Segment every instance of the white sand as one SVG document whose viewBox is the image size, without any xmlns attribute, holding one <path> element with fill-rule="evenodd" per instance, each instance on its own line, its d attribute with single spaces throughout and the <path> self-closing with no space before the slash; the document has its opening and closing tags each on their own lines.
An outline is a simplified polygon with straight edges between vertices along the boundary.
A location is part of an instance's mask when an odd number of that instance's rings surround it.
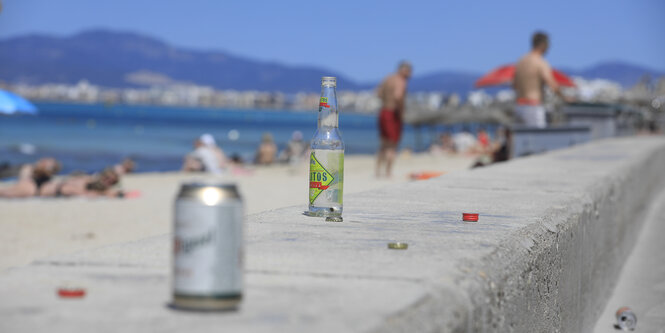
<svg viewBox="0 0 665 333">
<path fill-rule="evenodd" d="M 36 198 L 24 199 L 0 199 L 0 270 L 28 264 L 35 260 L 47 257 L 120 242 L 130 241 L 170 232 L 173 201 L 180 183 L 184 181 L 201 179 L 201 176 L 179 173 L 151 173 L 126 176 L 121 183 L 126 190 L 136 189 L 142 192 L 141 197 L 136 199 Z M 254 169 L 253 175 L 226 175 L 224 180 L 237 182 L 245 201 L 247 214 L 288 206 L 301 205 L 306 209 L 308 192 L 308 164 L 304 163 L 294 169 L 286 166 L 276 166 Z M 345 177 L 344 188 L 345 194 L 360 192 L 382 187 L 391 184 L 410 182 L 408 175 L 413 172 L 428 171 L 450 172 L 466 169 L 472 164 L 473 159 L 465 156 L 436 156 L 424 155 L 401 155 L 396 164 L 392 180 L 377 180 L 374 176 L 374 156 L 348 156 L 345 160 Z"/>
</svg>

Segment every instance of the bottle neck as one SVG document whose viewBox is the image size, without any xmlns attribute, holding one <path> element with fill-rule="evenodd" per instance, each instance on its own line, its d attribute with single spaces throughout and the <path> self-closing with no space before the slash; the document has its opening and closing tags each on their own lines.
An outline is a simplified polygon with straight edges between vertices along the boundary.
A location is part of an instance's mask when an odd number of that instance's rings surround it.
<svg viewBox="0 0 665 333">
<path fill-rule="evenodd" d="M 321 96 L 319 106 L 318 127 L 321 128 L 323 127 L 336 128 L 338 127 L 338 113 L 336 91 L 336 87 L 331 85 L 322 85 Z"/>
</svg>

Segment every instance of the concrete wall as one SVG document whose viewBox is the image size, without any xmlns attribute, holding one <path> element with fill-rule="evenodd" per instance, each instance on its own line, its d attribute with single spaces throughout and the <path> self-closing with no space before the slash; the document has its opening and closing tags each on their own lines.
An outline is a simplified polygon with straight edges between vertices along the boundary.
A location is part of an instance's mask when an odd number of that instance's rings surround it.
<svg viewBox="0 0 665 333">
<path fill-rule="evenodd" d="M 665 188 L 665 140 L 661 138 L 628 138 L 595 142 L 556 152 L 525 158 L 482 169 L 450 174 L 433 180 L 416 182 L 345 197 L 344 223 L 331 223 L 301 215 L 306 206 L 290 207 L 247 217 L 246 294 L 241 311 L 221 314 L 182 313 L 169 309 L 170 235 L 41 261 L 0 275 L 0 331 L 93 331 L 313 332 L 589 332 L 605 302 L 640 229 L 642 218 L 653 195 Z M 53 290 L 65 280 L 87 287 L 90 295 L 82 302 L 64 302 L 53 297 Z M 462 212 L 480 212 L 478 223 L 462 223 Z M 408 251 L 388 250 L 386 244 L 392 241 L 408 242 Z"/>
<path fill-rule="evenodd" d="M 469 240 L 473 242 L 487 242 L 490 251 L 478 251 L 468 258 L 460 260 L 455 278 L 458 293 L 452 302 L 445 295 L 436 301 L 432 298 L 421 312 L 411 309 L 397 320 L 406 332 L 413 323 L 429 322 L 432 308 L 446 309 L 455 303 L 460 309 L 458 315 L 448 319 L 454 322 L 452 331 L 467 332 L 589 332 L 610 294 L 624 260 L 631 249 L 653 195 L 663 189 L 665 182 L 665 147 L 662 140 L 627 139 L 596 142 L 580 147 L 516 161 L 502 165 L 439 179 L 434 197 L 448 196 L 442 192 L 475 191 L 471 196 L 457 196 L 481 213 L 481 221 L 496 227 L 499 218 L 506 217 L 524 226 L 508 232 L 493 228 L 499 236 Z M 450 288 L 446 286 L 438 291 L 441 295 L 451 294 Z M 385 331 L 396 323 L 390 322 L 376 331 Z M 499 214 L 501 210 L 506 216 L 488 217 L 483 215 Z"/>
<path fill-rule="evenodd" d="M 585 143 L 591 140 L 590 127 L 586 126 L 572 125 L 543 128 L 516 126 L 512 127 L 512 145 L 510 150 L 511 158 L 515 158 L 538 154 L 553 150 L 567 148 L 579 144 Z"/>
</svg>

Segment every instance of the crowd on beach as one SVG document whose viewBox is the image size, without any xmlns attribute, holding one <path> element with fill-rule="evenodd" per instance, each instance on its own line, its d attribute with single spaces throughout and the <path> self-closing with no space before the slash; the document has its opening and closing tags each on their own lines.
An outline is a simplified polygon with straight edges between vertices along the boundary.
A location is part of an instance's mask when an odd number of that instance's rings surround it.
<svg viewBox="0 0 665 333">
<path fill-rule="evenodd" d="M 21 166 L 16 175 L 18 181 L 13 186 L 0 188 L 0 197 L 23 197 L 36 196 L 49 197 L 72 196 L 126 196 L 126 193 L 116 188 L 121 176 L 134 169 L 134 164 L 129 160 L 91 175 L 85 174 L 74 174 L 61 179 L 52 179 L 60 168 L 60 164 L 52 158 L 44 158 L 32 164 Z M 544 32 L 535 32 L 531 38 L 532 49 L 519 60 L 514 67 L 513 88 L 516 94 L 515 112 L 518 122 L 534 128 L 543 128 L 547 126 L 543 103 L 545 95 L 544 88 L 548 88 L 566 103 L 574 100 L 562 93 L 561 87 L 554 78 L 551 68 L 544 57 L 549 47 L 549 37 Z M 387 76 L 375 90 L 382 103 L 378 116 L 378 130 L 381 143 L 377 153 L 376 178 L 390 178 L 402 134 L 407 85 L 412 73 L 412 65 L 404 60 L 399 64 L 396 72 Z M 508 160 L 510 155 L 511 131 L 506 127 L 501 127 L 494 136 L 494 141 L 483 127 L 473 134 L 467 128 L 456 134 L 442 133 L 429 150 L 431 154 L 459 153 L 478 157 L 474 168 Z M 194 140 L 192 151 L 183 156 L 182 172 L 204 172 L 214 174 L 232 173 L 237 174 L 251 174 L 251 169 L 246 167 L 239 155 L 227 156 L 211 134 L 205 133 Z M 280 153 L 271 133 L 264 133 L 257 148 L 253 163 L 259 167 L 278 163 L 298 164 L 308 156 L 308 145 L 304 142 L 302 133 L 295 130 L 285 149 Z"/>
<path fill-rule="evenodd" d="M 122 175 L 136 171 L 136 163 L 128 157 L 119 163 L 92 174 L 76 171 L 62 177 L 57 177 L 62 167 L 61 163 L 51 156 L 40 159 L 33 163 L 13 166 L 8 164 L 0 165 L 0 179 L 8 178 L 17 180 L 13 184 L 0 188 L 0 198 L 55 197 L 103 197 L 132 198 L 140 195 L 139 191 L 123 191 L 119 186 Z M 247 175 L 251 173 L 251 169 L 245 166 L 239 155 L 227 156 L 211 134 L 206 133 L 194 140 L 193 149 L 183 157 L 182 172 L 203 172 L 213 174 L 222 174 L 228 172 Z M 300 131 L 295 131 L 284 149 L 280 153 L 271 133 L 264 133 L 258 146 L 254 160 L 256 166 L 266 166 L 278 163 L 287 163 L 291 165 L 296 165 L 303 161 L 308 149 Z"/>
<path fill-rule="evenodd" d="M 234 154 L 229 157 L 217 143 L 213 135 L 206 133 L 194 140 L 192 151 L 185 155 L 181 170 L 185 172 L 205 172 L 213 174 L 221 174 L 226 172 L 230 172 L 234 174 L 246 174 L 250 172 L 245 166 L 243 161 L 239 155 Z M 280 152 L 272 136 L 269 132 L 264 133 L 258 146 L 253 161 L 256 166 L 267 166 L 279 163 L 287 163 L 291 165 L 297 165 L 307 155 L 308 145 L 304 142 L 302 132 L 298 131 L 293 131 L 291 140 L 287 144 L 285 148 Z"/>
<path fill-rule="evenodd" d="M 510 82 L 515 93 L 514 113 L 516 122 L 532 128 L 539 129 L 547 127 L 546 110 L 544 103 L 546 95 L 545 88 L 566 103 L 574 102 L 574 99 L 563 93 L 562 86 L 557 80 L 551 67 L 544 57 L 550 47 L 549 36 L 541 31 L 536 31 L 531 38 L 531 50 L 521 57 L 510 69 L 511 75 L 498 75 L 488 80 L 488 84 L 501 84 Z M 408 62 L 404 61 L 399 64 L 396 72 L 389 75 L 383 80 L 377 89 L 377 94 L 381 101 L 381 109 L 378 115 L 381 146 L 377 154 L 376 176 L 390 178 L 402 132 L 408 81 L 412 74 L 412 65 Z M 498 141 L 491 143 L 485 130 L 478 131 L 476 138 L 467 130 L 452 136 L 444 134 L 440 137 L 440 142 L 433 147 L 433 151 L 453 151 L 465 153 L 478 153 L 481 157 L 475 166 L 482 166 L 492 163 L 508 160 L 511 143 L 510 129 L 505 128 L 497 135 Z"/>
</svg>

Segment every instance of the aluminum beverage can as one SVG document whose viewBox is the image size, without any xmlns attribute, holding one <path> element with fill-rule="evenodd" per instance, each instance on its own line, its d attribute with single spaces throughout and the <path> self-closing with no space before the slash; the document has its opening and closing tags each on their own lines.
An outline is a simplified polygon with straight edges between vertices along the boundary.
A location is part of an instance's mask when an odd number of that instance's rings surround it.
<svg viewBox="0 0 665 333">
<path fill-rule="evenodd" d="M 242 298 L 243 282 L 242 266 L 243 262 L 243 203 L 235 184 L 227 184 L 215 185 L 195 183 L 182 184 L 175 201 L 173 231 L 173 307 L 181 309 L 196 310 L 232 310 L 237 308 Z"/>
<path fill-rule="evenodd" d="M 634 312 L 628 307 L 621 307 L 616 311 L 615 316 L 617 321 L 615 325 L 615 328 L 623 330 L 628 330 L 632 331 L 636 328 L 637 318 Z"/>
</svg>

